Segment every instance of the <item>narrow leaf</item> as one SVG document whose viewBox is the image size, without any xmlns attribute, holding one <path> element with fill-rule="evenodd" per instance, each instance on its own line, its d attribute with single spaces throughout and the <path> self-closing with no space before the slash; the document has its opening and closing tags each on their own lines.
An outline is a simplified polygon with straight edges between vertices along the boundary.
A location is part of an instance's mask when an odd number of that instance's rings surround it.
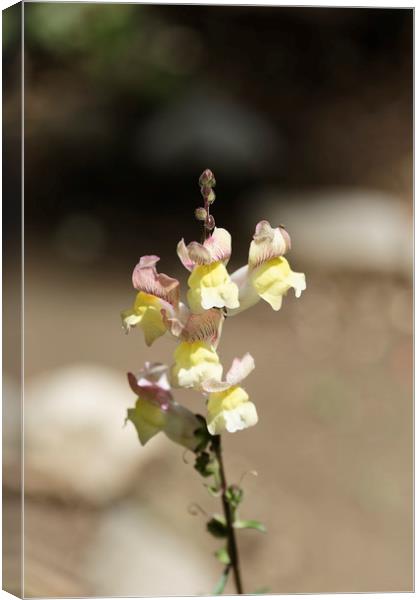
<svg viewBox="0 0 420 600">
<path fill-rule="evenodd" d="M 265 525 L 258 521 L 254 520 L 237 520 L 233 525 L 235 528 L 240 529 L 254 529 L 264 533 L 267 531 Z"/>
<path fill-rule="evenodd" d="M 225 569 L 225 570 L 220 578 L 213 591 L 212 595 L 221 595 L 223 592 L 225 588 L 228 578 L 229 573 L 229 569 Z"/>
</svg>

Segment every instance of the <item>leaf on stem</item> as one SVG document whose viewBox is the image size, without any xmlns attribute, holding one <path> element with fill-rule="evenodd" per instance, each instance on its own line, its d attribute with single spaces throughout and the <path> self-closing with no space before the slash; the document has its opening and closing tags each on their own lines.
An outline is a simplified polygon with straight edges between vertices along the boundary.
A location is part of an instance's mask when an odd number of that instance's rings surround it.
<svg viewBox="0 0 420 600">
<path fill-rule="evenodd" d="M 259 531 L 265 533 L 267 530 L 264 524 L 258 521 L 254 520 L 238 520 L 234 522 L 233 526 L 237 529 L 254 529 Z"/>
<path fill-rule="evenodd" d="M 229 572 L 229 568 L 226 568 L 222 574 L 222 575 L 219 580 L 214 589 L 212 595 L 221 595 L 223 592 L 225 588 L 228 578 Z"/>
<path fill-rule="evenodd" d="M 243 498 L 244 493 L 242 489 L 236 485 L 230 485 L 226 491 L 226 497 L 232 509 L 236 510 Z"/>
<path fill-rule="evenodd" d="M 216 461 L 210 455 L 208 452 L 200 452 L 196 457 L 194 468 L 204 477 L 208 477 L 217 473 L 218 466 Z"/>
<path fill-rule="evenodd" d="M 224 538 L 228 536 L 228 529 L 225 521 L 223 517 L 216 515 L 211 519 L 207 522 L 207 529 L 209 533 L 215 537 L 220 538 Z"/>
<path fill-rule="evenodd" d="M 218 550 L 215 553 L 216 558 L 223 564 L 226 565 L 230 565 L 231 563 L 229 554 L 226 548 L 224 547 L 223 547 Z"/>
<path fill-rule="evenodd" d="M 204 485 L 211 496 L 216 497 L 220 497 L 221 495 L 221 489 L 219 485 L 210 485 L 204 484 Z"/>
</svg>

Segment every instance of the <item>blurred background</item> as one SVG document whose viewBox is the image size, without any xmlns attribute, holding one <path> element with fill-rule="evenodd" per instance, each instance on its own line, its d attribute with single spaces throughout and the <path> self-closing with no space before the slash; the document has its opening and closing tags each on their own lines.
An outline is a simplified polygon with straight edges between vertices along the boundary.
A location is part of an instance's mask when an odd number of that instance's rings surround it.
<svg viewBox="0 0 420 600">
<path fill-rule="evenodd" d="M 403 9 L 224 7 L 34 2 L 25 5 L 25 533 L 25 596 L 190 595 L 211 593 L 221 569 L 212 554 L 219 546 L 205 531 L 206 517 L 190 515 L 189 504 L 196 502 L 207 512 L 219 511 L 218 501 L 209 497 L 192 468 L 192 458 L 160 436 L 142 449 L 130 424 L 123 428 L 126 409 L 136 400 L 126 383 L 125 372 L 139 369 L 146 359 L 171 363 L 174 341 L 162 337 L 148 350 L 139 331 L 123 336 L 118 313 L 133 303 L 131 271 L 141 254 L 161 255 L 160 271 L 182 279 L 185 294 L 187 277 L 174 252 L 180 237 L 189 242 L 201 234 L 192 212 L 200 203 L 198 175 L 210 167 L 218 179 L 213 215 L 233 236 L 232 270 L 244 264 L 256 222 L 263 218 L 288 227 L 294 245 L 288 258 L 294 270 L 306 272 L 308 289 L 299 300 L 288 295 L 279 314 L 264 303 L 226 322 L 220 352 L 224 365 L 249 350 L 257 365 L 246 386 L 260 413 L 258 427 L 225 438 L 228 478 L 234 482 L 254 468 L 259 477 L 246 476 L 243 516 L 263 520 L 269 533 L 241 532 L 239 542 L 246 591 L 279 593 L 412 591 L 412 11 Z M 4 503 L 7 520 L 18 514 L 19 369 L 16 361 L 6 359 L 4 403 L 9 418 L 5 436 Z M 5 21 L 4 113 L 6 148 L 18 148 L 12 133 L 19 105 L 19 14 Z M 5 263 L 5 301 L 13 304 L 18 288 L 10 283 L 19 268 L 17 260 Z M 195 411 L 203 410 L 198 394 L 183 392 L 175 396 Z M 6 347 L 12 357 L 20 345 L 16 328 L 6 328 Z M 17 196 L 5 197 L 5 223 L 10 232 Z M 19 170 L 8 164 L 9 191 L 18 185 Z"/>
</svg>

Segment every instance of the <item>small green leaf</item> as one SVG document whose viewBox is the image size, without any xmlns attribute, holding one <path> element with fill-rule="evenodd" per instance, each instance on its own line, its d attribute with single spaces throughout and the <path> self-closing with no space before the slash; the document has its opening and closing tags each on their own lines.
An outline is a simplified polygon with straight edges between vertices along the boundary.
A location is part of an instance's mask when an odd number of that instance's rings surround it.
<svg viewBox="0 0 420 600">
<path fill-rule="evenodd" d="M 207 525 L 207 529 L 209 533 L 215 537 L 219 538 L 223 538 L 227 537 L 228 533 L 228 529 L 227 528 L 226 523 L 222 517 L 215 515 L 212 519 L 208 521 Z"/>
<path fill-rule="evenodd" d="M 223 564 L 227 565 L 231 564 L 230 558 L 227 550 L 224 546 L 215 552 L 215 554 L 216 558 Z"/>
<path fill-rule="evenodd" d="M 208 477 L 215 474 L 217 471 L 217 463 L 214 459 L 208 452 L 200 452 L 196 457 L 194 468 L 204 477 Z"/>
<path fill-rule="evenodd" d="M 221 493 L 221 491 L 220 486 L 204 484 L 207 490 L 211 496 L 216 497 L 220 497 Z"/>
<path fill-rule="evenodd" d="M 235 485 L 230 485 L 226 491 L 226 497 L 232 509 L 236 510 L 242 500 L 244 495 L 243 491 L 239 486 Z"/>
<path fill-rule="evenodd" d="M 237 529 L 254 529 L 264 533 L 267 531 L 265 525 L 258 521 L 254 520 L 239 520 L 234 522 L 233 526 Z"/>
<path fill-rule="evenodd" d="M 225 569 L 225 570 L 220 578 L 218 582 L 213 590 L 212 595 L 221 595 L 223 592 L 227 582 L 229 573 L 229 569 Z"/>
</svg>

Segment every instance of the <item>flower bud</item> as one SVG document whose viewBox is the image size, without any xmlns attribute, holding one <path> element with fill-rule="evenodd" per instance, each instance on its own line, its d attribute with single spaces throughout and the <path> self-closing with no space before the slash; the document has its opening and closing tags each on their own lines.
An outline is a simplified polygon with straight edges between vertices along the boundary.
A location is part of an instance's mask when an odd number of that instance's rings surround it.
<svg viewBox="0 0 420 600">
<path fill-rule="evenodd" d="M 212 204 L 215 200 L 216 196 L 213 190 L 212 189 L 210 193 L 207 197 L 207 200 L 208 204 Z"/>
<path fill-rule="evenodd" d="M 195 209 L 195 218 L 200 221 L 205 221 L 207 217 L 207 212 L 205 208 L 203 207 L 199 207 Z"/>
<path fill-rule="evenodd" d="M 201 187 L 206 186 L 213 187 L 216 185 L 216 181 L 214 175 L 210 169 L 206 169 L 201 175 L 199 179 L 199 184 Z"/>
</svg>

